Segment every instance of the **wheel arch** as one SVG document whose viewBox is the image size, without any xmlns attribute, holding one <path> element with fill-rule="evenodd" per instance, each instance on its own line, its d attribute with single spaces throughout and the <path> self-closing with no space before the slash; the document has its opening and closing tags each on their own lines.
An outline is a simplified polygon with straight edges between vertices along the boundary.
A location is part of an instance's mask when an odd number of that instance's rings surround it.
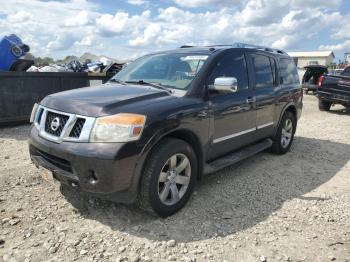
<svg viewBox="0 0 350 262">
<path fill-rule="evenodd" d="M 289 104 L 285 106 L 282 111 L 279 117 L 278 124 L 276 125 L 275 132 L 276 133 L 277 131 L 283 116 L 285 113 L 285 112 L 289 111 L 290 112 L 294 115 L 296 120 L 298 119 L 298 115 L 297 108 L 294 104 Z M 297 126 L 297 121 L 296 124 Z"/>
<path fill-rule="evenodd" d="M 167 135 L 162 138 L 174 138 L 182 140 L 189 144 L 191 146 L 195 153 L 197 158 L 197 171 L 198 169 L 197 179 L 198 179 L 202 176 L 203 166 L 203 158 L 204 160 L 203 151 L 203 147 L 199 139 L 192 131 L 184 129 L 180 129 L 167 134 Z"/>
<path fill-rule="evenodd" d="M 169 138 L 173 138 L 185 141 L 187 143 L 191 146 L 195 153 L 197 158 L 197 166 L 198 170 L 197 179 L 199 179 L 202 175 L 203 170 L 204 156 L 203 147 L 200 141 L 200 140 L 196 134 L 190 130 L 186 129 L 176 129 L 178 130 L 174 130 L 164 133 L 160 138 L 153 142 L 151 146 L 148 146 L 144 163 L 147 163 L 147 160 L 151 155 L 156 146 L 164 140 L 164 139 Z M 142 167 L 142 173 L 143 171 L 143 167 Z"/>
</svg>

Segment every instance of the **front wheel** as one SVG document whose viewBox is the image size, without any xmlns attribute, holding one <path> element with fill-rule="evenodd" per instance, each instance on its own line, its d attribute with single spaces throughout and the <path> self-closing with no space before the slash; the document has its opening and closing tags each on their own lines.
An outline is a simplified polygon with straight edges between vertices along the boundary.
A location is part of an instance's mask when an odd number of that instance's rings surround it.
<svg viewBox="0 0 350 262">
<path fill-rule="evenodd" d="M 162 217 L 166 217 L 173 214 L 182 208 L 187 202 L 193 190 L 195 181 L 197 176 L 197 161 L 196 156 L 190 145 L 183 141 L 178 139 L 169 138 L 163 140 L 160 144 L 156 146 L 148 160 L 144 169 L 143 176 L 141 182 L 138 203 L 141 208 L 151 213 L 154 213 Z"/>
<path fill-rule="evenodd" d="M 283 116 L 277 130 L 274 138 L 273 139 L 273 144 L 271 150 L 273 153 L 278 154 L 284 154 L 289 151 L 293 141 L 296 128 L 296 123 L 297 123 L 295 115 L 289 111 L 286 111 Z"/>
</svg>

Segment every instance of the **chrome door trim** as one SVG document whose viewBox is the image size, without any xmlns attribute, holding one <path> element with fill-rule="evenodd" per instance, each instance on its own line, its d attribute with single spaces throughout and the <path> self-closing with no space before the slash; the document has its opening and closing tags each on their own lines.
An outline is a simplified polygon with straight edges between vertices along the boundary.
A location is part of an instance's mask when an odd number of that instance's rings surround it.
<svg viewBox="0 0 350 262">
<path fill-rule="evenodd" d="M 261 129 L 270 126 L 274 124 L 274 122 L 270 122 L 270 123 L 263 124 L 256 127 L 245 130 L 235 133 L 222 137 L 213 140 L 214 145 L 216 143 L 217 143 L 233 138 L 239 136 L 255 131 L 259 129 Z"/>
<path fill-rule="evenodd" d="M 230 135 L 219 138 L 213 140 L 213 143 L 216 143 L 224 141 L 238 136 L 246 134 L 257 130 L 256 129 L 255 127 L 253 128 L 252 128 L 245 130 L 235 133 L 231 134 Z"/>
<path fill-rule="evenodd" d="M 272 125 L 275 123 L 273 122 L 269 122 L 271 123 L 268 123 L 257 126 L 257 129 L 261 129 Z"/>
</svg>

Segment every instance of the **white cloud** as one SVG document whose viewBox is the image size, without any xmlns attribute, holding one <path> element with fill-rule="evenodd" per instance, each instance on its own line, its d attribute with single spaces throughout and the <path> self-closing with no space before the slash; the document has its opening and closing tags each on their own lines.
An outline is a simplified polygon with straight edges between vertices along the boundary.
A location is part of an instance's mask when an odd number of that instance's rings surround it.
<svg viewBox="0 0 350 262">
<path fill-rule="evenodd" d="M 140 36 L 134 39 L 129 41 L 129 42 L 131 46 L 142 46 L 147 45 L 154 44 L 154 42 L 157 42 L 159 34 L 160 34 L 161 30 L 161 26 L 159 24 L 151 23 L 153 24 L 149 24 L 145 29 L 142 36 Z"/>
<path fill-rule="evenodd" d="M 92 34 L 90 34 L 85 36 L 79 41 L 77 41 L 73 44 L 80 46 L 90 46 L 92 45 L 95 38 Z"/>
<path fill-rule="evenodd" d="M 343 51 L 349 51 L 350 49 L 350 40 L 346 40 L 343 42 L 338 44 L 330 45 L 320 45 L 319 49 L 322 50 L 326 50 Z"/>
<path fill-rule="evenodd" d="M 18 11 L 8 15 L 7 17 L 7 21 L 11 23 L 22 23 L 24 21 L 32 19 L 32 15 L 28 12 L 26 11 L 21 10 L 23 11 Z"/>
<path fill-rule="evenodd" d="M 271 2 L 273 1 L 258 0 L 254 0 L 248 2 L 243 10 L 239 13 L 237 15 L 241 21 L 247 24 L 256 25 L 260 25 L 260 26 L 280 21 L 280 20 L 286 13 L 290 7 L 287 1 L 282 0 L 278 1 Z"/>
<path fill-rule="evenodd" d="M 128 0 L 127 2 L 132 5 L 142 5 L 146 2 L 143 0 Z"/>
<path fill-rule="evenodd" d="M 124 58 L 130 56 L 135 56 L 160 49 L 167 49 L 179 46 L 183 44 L 204 45 L 217 44 L 230 44 L 234 42 L 246 42 L 254 44 L 260 44 L 287 49 L 302 49 L 305 44 L 323 47 L 328 46 L 341 50 L 348 48 L 348 33 L 350 29 L 350 16 L 343 15 L 338 11 L 342 0 L 283 0 L 277 1 L 263 0 L 175 0 L 166 2 L 175 4 L 157 9 L 149 1 L 139 0 L 123 0 L 134 5 L 141 5 L 145 10 L 149 3 L 152 9 L 137 13 L 134 8 L 133 14 L 127 10 L 116 10 L 112 13 L 102 12 L 99 5 L 87 0 L 68 0 L 64 1 L 50 0 L 12 0 L 1 3 L 0 16 L 0 31 L 4 34 L 16 33 L 30 46 L 36 55 L 64 56 L 70 54 L 80 55 L 86 51 Z M 327 45 L 329 37 L 333 38 L 335 45 Z M 326 29 L 329 36 L 324 36 Z M 339 44 L 340 39 L 345 42 Z"/>
<path fill-rule="evenodd" d="M 201 7 L 217 5 L 224 6 L 229 6 L 234 7 L 233 5 L 241 4 L 243 1 L 243 3 L 247 1 L 241 0 L 174 0 L 175 3 L 180 6 L 185 7 L 195 8 L 196 7 Z"/>
<path fill-rule="evenodd" d="M 58 35 L 56 39 L 48 43 L 47 48 L 51 51 L 55 51 L 66 50 L 72 46 L 79 38 L 78 35 L 70 33 L 60 33 L 62 34 Z"/>
<path fill-rule="evenodd" d="M 109 14 L 105 14 L 96 19 L 96 27 L 98 32 L 104 36 L 109 37 L 129 33 L 138 31 L 142 27 L 146 26 L 150 18 L 150 11 L 144 11 L 141 15 L 137 15 L 131 16 L 128 13 L 119 11 L 114 16 Z"/>
<path fill-rule="evenodd" d="M 65 20 L 64 25 L 68 27 L 85 26 L 93 23 L 95 18 L 96 18 L 97 14 L 90 12 L 86 10 L 85 10 L 78 12 L 76 15 Z"/>
<path fill-rule="evenodd" d="M 341 5 L 342 1 L 343 0 L 292 0 L 290 1 L 293 6 L 297 8 L 312 8 L 317 9 L 322 8 L 331 9 L 335 9 L 339 7 Z"/>
<path fill-rule="evenodd" d="M 332 32 L 331 36 L 333 39 L 340 40 L 345 39 L 345 40 L 349 39 L 350 25 L 350 13 L 340 19 L 342 20 L 337 21 L 339 22 L 332 28 Z M 340 26 L 335 26 L 338 25 Z"/>
<path fill-rule="evenodd" d="M 3 1 L 1 4 L 0 15 L 3 14 L 7 15 L 5 19 L 0 18 L 0 31 L 3 35 L 14 33 L 20 36 L 31 48 L 31 52 L 41 56 L 52 55 L 56 54 L 52 51 L 66 50 L 66 52 L 71 52 L 75 42 L 81 39 L 85 33 L 89 31 L 89 23 L 93 17 L 97 15 L 96 10 L 97 5 L 85 0 L 56 1 L 52 0 L 47 1 L 33 0 L 12 0 L 10 1 Z M 66 28 L 71 25 L 72 29 Z"/>
</svg>

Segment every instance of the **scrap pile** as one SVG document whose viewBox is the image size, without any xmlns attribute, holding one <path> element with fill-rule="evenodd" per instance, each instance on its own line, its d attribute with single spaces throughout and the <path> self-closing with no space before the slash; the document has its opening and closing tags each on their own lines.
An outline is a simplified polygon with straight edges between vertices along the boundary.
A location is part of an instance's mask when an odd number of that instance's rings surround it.
<svg viewBox="0 0 350 262">
<path fill-rule="evenodd" d="M 123 67 L 125 63 L 118 63 L 114 62 L 109 59 L 102 57 L 99 61 L 95 62 L 87 61 L 82 63 L 78 60 L 73 60 L 65 64 L 55 64 L 38 67 L 36 66 L 32 66 L 26 71 L 31 72 L 83 72 L 98 73 L 115 74 L 119 72 Z"/>
<path fill-rule="evenodd" d="M 60 64 L 48 64 L 40 66 L 35 66 L 33 60 L 23 59 L 24 56 L 28 53 L 30 49 L 28 45 L 24 44 L 20 38 L 13 34 L 12 35 L 6 36 L 0 41 L 0 71 L 16 71 L 39 72 L 80 72 L 99 73 L 103 73 L 107 75 L 113 75 L 119 72 L 123 67 L 125 63 L 118 63 L 110 59 L 105 57 L 101 57 L 98 61 L 92 61 L 88 59 L 84 62 L 77 60 L 72 60 L 66 63 Z"/>
</svg>

